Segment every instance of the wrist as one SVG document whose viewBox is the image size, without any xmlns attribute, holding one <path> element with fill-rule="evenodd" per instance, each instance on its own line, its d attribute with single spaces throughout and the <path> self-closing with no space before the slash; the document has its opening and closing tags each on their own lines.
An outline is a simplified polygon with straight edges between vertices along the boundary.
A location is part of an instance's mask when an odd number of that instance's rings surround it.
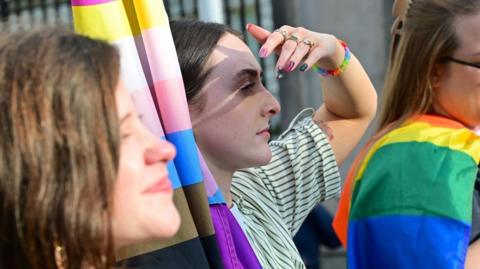
<svg viewBox="0 0 480 269">
<path fill-rule="evenodd" d="M 340 64 L 337 64 L 335 68 L 328 69 L 323 67 L 316 64 L 312 67 L 312 70 L 325 77 L 330 76 L 337 76 L 344 72 L 346 69 L 349 63 L 351 58 L 351 54 L 350 50 L 347 45 L 344 41 L 338 40 L 338 44 L 343 48 L 343 59 L 342 59 Z"/>
<path fill-rule="evenodd" d="M 323 69 L 330 70 L 338 68 L 342 63 L 344 59 L 345 55 L 345 50 L 341 43 L 340 42 L 336 37 L 332 35 L 328 35 L 328 37 L 331 41 L 329 42 L 334 43 L 329 47 L 331 48 L 326 48 L 327 50 L 327 55 L 318 61 L 317 61 L 316 65 L 321 68 Z"/>
</svg>

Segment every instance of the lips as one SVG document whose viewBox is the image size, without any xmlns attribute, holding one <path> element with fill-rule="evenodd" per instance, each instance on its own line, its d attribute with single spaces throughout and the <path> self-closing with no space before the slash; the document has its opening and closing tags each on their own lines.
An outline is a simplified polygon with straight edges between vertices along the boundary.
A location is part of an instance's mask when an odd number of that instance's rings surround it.
<svg viewBox="0 0 480 269">
<path fill-rule="evenodd" d="M 259 135 L 265 133 L 269 133 L 269 126 L 268 126 L 255 134 Z"/>
<path fill-rule="evenodd" d="M 256 133 L 256 135 L 258 135 L 266 138 L 267 140 L 271 138 L 270 137 L 269 127 L 266 128 Z"/>
<path fill-rule="evenodd" d="M 143 194 L 148 194 L 165 193 L 169 193 L 173 192 L 172 184 L 167 176 L 165 176 L 149 187 L 144 191 L 143 190 Z"/>
</svg>

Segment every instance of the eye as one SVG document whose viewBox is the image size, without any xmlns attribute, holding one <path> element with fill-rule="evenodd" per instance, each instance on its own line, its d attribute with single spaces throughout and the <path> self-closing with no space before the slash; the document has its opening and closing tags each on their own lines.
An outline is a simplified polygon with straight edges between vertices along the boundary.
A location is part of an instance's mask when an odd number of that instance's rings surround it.
<svg viewBox="0 0 480 269">
<path fill-rule="evenodd" d="M 243 91 L 249 91 L 253 89 L 256 84 L 255 82 L 249 82 L 247 83 L 239 89 L 241 89 Z"/>
<path fill-rule="evenodd" d="M 132 134 L 134 133 L 130 132 L 124 131 L 126 132 L 122 132 L 120 137 L 121 139 L 122 140 L 127 139 L 132 136 Z"/>
</svg>

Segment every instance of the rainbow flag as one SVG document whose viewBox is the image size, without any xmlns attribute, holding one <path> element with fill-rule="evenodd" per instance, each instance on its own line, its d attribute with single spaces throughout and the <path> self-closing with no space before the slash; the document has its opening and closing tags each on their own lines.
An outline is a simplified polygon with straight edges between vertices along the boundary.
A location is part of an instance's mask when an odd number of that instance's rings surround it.
<svg viewBox="0 0 480 269">
<path fill-rule="evenodd" d="M 194 140 L 182 77 L 165 9 L 162 0 L 71 0 L 75 29 L 77 33 L 108 41 L 119 49 L 121 60 L 121 78 L 125 83 L 145 126 L 161 139 L 166 139 L 174 144 L 177 150 L 177 155 L 173 162 L 169 163 L 169 173 L 174 189 L 174 201 L 181 214 L 182 224 L 179 232 L 174 238 L 130 246 L 122 249 L 117 254 L 117 260 L 126 262 L 127 266 L 137 268 L 260 268 L 258 261 L 242 230 L 227 207 L 221 192 L 203 160 Z"/>
<path fill-rule="evenodd" d="M 389 269 L 419 268 L 423 269 L 464 268 L 465 257 L 469 242 L 472 217 L 472 198 L 480 157 L 480 137 L 459 123 L 442 117 L 427 115 L 422 115 L 401 125 L 368 144 L 365 149 L 358 157 L 349 173 L 334 224 L 337 234 L 347 249 L 347 260 L 348 268 Z"/>
</svg>

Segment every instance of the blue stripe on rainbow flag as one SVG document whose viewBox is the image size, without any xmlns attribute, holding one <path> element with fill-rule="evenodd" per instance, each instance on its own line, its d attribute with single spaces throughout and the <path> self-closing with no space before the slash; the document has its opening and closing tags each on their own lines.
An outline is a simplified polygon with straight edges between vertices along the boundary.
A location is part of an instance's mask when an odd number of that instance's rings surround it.
<svg viewBox="0 0 480 269">
<path fill-rule="evenodd" d="M 193 134 L 192 129 L 187 129 L 189 130 L 185 130 L 172 133 L 166 135 L 168 141 L 174 144 L 177 150 L 177 155 L 174 160 L 177 170 L 182 186 L 187 186 L 202 182 L 203 180 L 202 174 L 200 168 L 197 149 L 195 143 Z"/>
<path fill-rule="evenodd" d="M 448 218 L 433 216 L 389 215 L 383 216 L 371 217 L 350 222 L 348 230 L 348 238 L 347 261 L 349 269 L 406 269 L 445 269 L 462 268 L 468 244 L 470 226 L 462 222 Z"/>
</svg>

